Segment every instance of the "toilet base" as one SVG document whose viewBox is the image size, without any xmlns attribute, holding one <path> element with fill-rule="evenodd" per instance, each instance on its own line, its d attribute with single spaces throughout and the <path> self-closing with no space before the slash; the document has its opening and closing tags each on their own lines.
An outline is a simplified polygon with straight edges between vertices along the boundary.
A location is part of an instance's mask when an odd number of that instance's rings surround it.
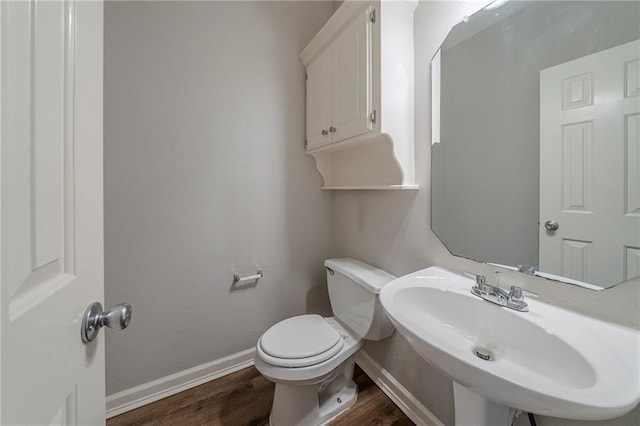
<svg viewBox="0 0 640 426">
<path fill-rule="evenodd" d="M 350 357 L 342 366 L 335 371 L 335 376 L 321 383 L 313 385 L 293 385 L 285 383 L 276 383 L 274 398 L 270 420 L 270 426 L 284 426 L 311 425 L 316 426 L 325 424 L 357 401 L 357 386 L 353 380 L 353 373 L 355 362 L 355 357 Z"/>
</svg>

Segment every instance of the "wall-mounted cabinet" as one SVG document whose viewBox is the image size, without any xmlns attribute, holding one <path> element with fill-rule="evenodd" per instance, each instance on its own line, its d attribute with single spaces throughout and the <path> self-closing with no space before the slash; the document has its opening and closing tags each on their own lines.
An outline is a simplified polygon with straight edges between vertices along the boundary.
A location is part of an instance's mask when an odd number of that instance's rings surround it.
<svg viewBox="0 0 640 426">
<path fill-rule="evenodd" d="M 379 1 L 367 2 L 346 0 L 299 56 L 307 68 L 307 152 L 315 158 L 318 169 L 324 178 L 324 189 L 415 189 L 413 130 L 413 12 L 417 3 L 402 1 Z"/>
<path fill-rule="evenodd" d="M 373 8 L 367 8 L 355 15 L 353 19 L 319 55 L 307 68 L 307 149 L 310 151 L 319 147 L 361 135 L 372 130 L 372 122 L 369 114 L 373 112 L 371 90 L 371 20 L 369 13 Z"/>
</svg>

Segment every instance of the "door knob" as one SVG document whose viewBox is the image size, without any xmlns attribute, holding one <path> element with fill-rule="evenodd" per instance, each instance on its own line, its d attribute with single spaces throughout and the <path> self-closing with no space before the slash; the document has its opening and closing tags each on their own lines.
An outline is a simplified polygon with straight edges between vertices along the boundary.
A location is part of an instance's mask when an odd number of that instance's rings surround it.
<svg viewBox="0 0 640 426">
<path fill-rule="evenodd" d="M 328 134 L 327 130 L 323 129 L 322 128 L 321 134 L 324 135 L 328 135 Z"/>
<path fill-rule="evenodd" d="M 337 129 L 335 127 L 331 126 L 329 129 L 329 130 L 331 133 L 335 133 Z"/>
<path fill-rule="evenodd" d="M 555 231 L 559 228 L 559 224 L 556 221 L 552 220 L 547 220 L 544 225 L 546 230 L 551 231 Z"/>
<path fill-rule="evenodd" d="M 128 303 L 123 303 L 115 306 L 103 312 L 103 307 L 99 302 L 95 302 L 87 308 L 84 314 L 81 331 L 81 335 L 83 343 L 88 343 L 94 340 L 100 329 L 104 326 L 115 329 L 124 329 L 130 324 L 132 309 Z"/>
</svg>

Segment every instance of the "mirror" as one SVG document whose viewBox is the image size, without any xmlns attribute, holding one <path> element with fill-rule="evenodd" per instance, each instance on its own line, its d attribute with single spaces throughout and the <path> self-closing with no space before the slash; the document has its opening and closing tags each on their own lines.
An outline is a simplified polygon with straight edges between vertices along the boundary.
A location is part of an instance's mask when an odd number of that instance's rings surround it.
<svg viewBox="0 0 640 426">
<path fill-rule="evenodd" d="M 452 254 L 594 289 L 606 288 L 640 275 L 640 1 L 497 1 L 454 26 L 432 62 L 433 128 L 432 157 L 432 229 Z"/>
</svg>

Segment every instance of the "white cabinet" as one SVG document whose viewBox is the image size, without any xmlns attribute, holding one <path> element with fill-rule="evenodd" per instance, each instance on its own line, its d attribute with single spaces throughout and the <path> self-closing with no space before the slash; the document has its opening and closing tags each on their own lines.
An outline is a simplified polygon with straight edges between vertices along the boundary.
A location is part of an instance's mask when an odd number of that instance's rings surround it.
<svg viewBox="0 0 640 426">
<path fill-rule="evenodd" d="M 346 0 L 299 56 L 307 68 L 307 152 L 315 158 L 317 167 L 324 179 L 324 189 L 394 189 L 415 188 L 413 142 L 413 12 L 417 3 L 399 0 L 393 1 L 374 1 Z"/>
<path fill-rule="evenodd" d="M 307 67 L 307 147 L 309 151 L 328 144 L 359 136 L 372 130 L 371 61 L 371 8 L 366 8 L 355 15 L 347 25 L 336 37 Z"/>
<path fill-rule="evenodd" d="M 336 142 L 354 137 L 372 130 L 369 116 L 372 111 L 371 96 L 371 21 L 368 8 L 356 15 L 355 19 L 342 31 L 331 44 L 332 67 L 331 78 L 332 109 L 331 122 L 333 129 L 332 141 Z"/>
<path fill-rule="evenodd" d="M 318 56 L 307 68 L 307 101 L 306 116 L 307 150 L 315 149 L 332 142 L 329 127 L 332 119 L 331 114 L 331 49 L 327 49 Z"/>
</svg>

